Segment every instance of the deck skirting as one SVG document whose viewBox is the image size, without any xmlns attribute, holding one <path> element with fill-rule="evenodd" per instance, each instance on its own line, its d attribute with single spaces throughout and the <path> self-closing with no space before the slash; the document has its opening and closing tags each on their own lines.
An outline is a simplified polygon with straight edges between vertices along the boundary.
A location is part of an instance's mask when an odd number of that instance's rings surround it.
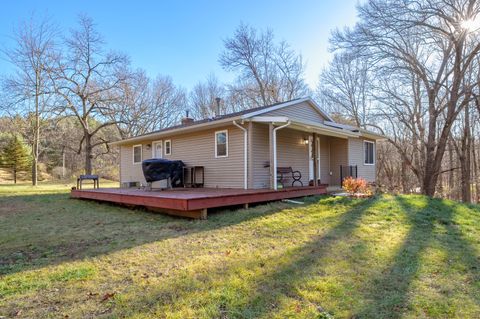
<svg viewBox="0 0 480 319">
<path fill-rule="evenodd" d="M 76 189 L 71 191 L 71 197 L 78 199 L 86 199 L 109 202 L 124 205 L 141 206 L 151 210 L 166 213 L 172 215 L 202 219 L 206 219 L 208 208 L 214 208 L 241 205 L 248 208 L 248 204 L 274 201 L 278 200 L 324 194 L 327 192 L 326 185 L 319 186 L 297 187 L 286 188 L 281 190 L 259 189 L 215 189 L 211 188 L 189 189 L 178 189 L 159 191 L 148 191 L 133 189 L 125 189 L 113 188 L 80 190 Z"/>
</svg>

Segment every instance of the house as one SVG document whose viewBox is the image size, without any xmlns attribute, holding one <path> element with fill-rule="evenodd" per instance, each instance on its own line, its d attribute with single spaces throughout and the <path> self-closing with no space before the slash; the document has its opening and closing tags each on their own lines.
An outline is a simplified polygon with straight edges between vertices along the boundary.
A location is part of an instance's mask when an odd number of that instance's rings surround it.
<svg viewBox="0 0 480 319">
<path fill-rule="evenodd" d="M 370 182 L 375 182 L 376 174 L 376 142 L 384 136 L 362 129 L 337 123 L 310 98 L 303 98 L 219 116 L 215 118 L 195 121 L 187 116 L 179 125 L 112 143 L 120 148 L 120 185 L 145 184 L 141 162 L 146 159 L 157 158 L 181 160 L 188 166 L 204 166 L 204 184 L 205 188 L 269 189 L 276 190 L 280 186 L 276 182 L 279 168 L 289 167 L 301 173 L 300 180 L 304 186 L 321 184 L 341 185 L 342 178 L 353 175 L 364 178 Z"/>
</svg>

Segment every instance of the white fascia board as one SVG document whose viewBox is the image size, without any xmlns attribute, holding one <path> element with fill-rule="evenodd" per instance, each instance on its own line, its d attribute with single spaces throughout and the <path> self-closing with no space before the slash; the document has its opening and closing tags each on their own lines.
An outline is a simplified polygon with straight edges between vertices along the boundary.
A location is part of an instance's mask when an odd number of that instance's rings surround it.
<svg viewBox="0 0 480 319">
<path fill-rule="evenodd" d="M 376 140 L 384 140 L 387 138 L 386 137 L 380 134 L 367 130 L 359 128 L 354 126 L 333 122 L 329 122 L 325 121 L 324 123 L 329 126 L 334 127 L 338 127 L 353 131 L 358 131 L 361 136 L 369 138 Z"/>
<path fill-rule="evenodd" d="M 254 122 L 263 122 L 261 123 L 269 122 L 284 123 L 288 121 L 289 119 L 288 117 L 282 116 L 257 116 L 250 118 L 247 120 Z"/>
<path fill-rule="evenodd" d="M 384 136 L 380 134 L 368 131 L 362 130 L 360 130 L 360 133 L 362 137 L 371 138 L 369 139 L 377 140 L 375 141 L 387 140 L 387 137 Z"/>
<path fill-rule="evenodd" d="M 328 126 L 337 127 L 352 130 L 360 130 L 358 129 L 360 128 L 349 125 L 339 123 L 331 121 L 325 121 L 324 124 Z"/>
<path fill-rule="evenodd" d="M 336 128 L 324 125 L 320 123 L 308 121 L 304 121 L 300 122 L 296 121 L 292 121 L 292 125 L 293 124 L 298 127 L 301 127 L 307 130 L 314 130 L 321 131 L 327 133 L 335 134 L 335 136 L 348 137 L 359 137 L 360 135 L 359 133 L 346 130 L 338 128 Z"/>
</svg>

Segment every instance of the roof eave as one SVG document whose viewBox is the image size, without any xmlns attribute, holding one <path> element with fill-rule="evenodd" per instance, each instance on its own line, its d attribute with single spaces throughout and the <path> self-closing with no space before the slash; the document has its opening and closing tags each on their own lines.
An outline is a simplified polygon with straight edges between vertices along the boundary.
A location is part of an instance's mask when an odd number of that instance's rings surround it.
<svg viewBox="0 0 480 319">
<path fill-rule="evenodd" d="M 147 134 L 122 140 L 109 143 L 110 146 L 119 146 L 133 143 L 138 142 L 150 140 L 174 134 L 194 132 L 195 131 L 226 124 L 237 120 L 242 118 L 240 116 L 236 116 L 204 123 L 198 124 L 194 124 L 187 126 L 169 130 L 165 130 L 165 131 Z"/>
</svg>

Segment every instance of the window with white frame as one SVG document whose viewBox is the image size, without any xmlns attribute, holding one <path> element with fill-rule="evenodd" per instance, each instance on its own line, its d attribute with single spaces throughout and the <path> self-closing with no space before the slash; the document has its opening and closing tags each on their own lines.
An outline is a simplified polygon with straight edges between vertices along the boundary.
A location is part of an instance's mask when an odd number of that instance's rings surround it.
<svg viewBox="0 0 480 319">
<path fill-rule="evenodd" d="M 133 163 L 136 164 L 141 163 L 142 161 L 142 145 L 134 145 L 133 148 Z"/>
<path fill-rule="evenodd" d="M 215 132 L 215 156 L 216 158 L 223 157 L 227 157 L 228 155 L 228 132 L 229 131 L 225 130 L 223 131 L 219 131 Z"/>
<path fill-rule="evenodd" d="M 374 165 L 375 161 L 375 157 L 374 142 L 368 141 L 364 141 L 364 164 L 367 165 Z"/>
<path fill-rule="evenodd" d="M 171 155 L 171 140 L 165 140 L 165 145 L 164 149 L 165 155 Z"/>
</svg>

